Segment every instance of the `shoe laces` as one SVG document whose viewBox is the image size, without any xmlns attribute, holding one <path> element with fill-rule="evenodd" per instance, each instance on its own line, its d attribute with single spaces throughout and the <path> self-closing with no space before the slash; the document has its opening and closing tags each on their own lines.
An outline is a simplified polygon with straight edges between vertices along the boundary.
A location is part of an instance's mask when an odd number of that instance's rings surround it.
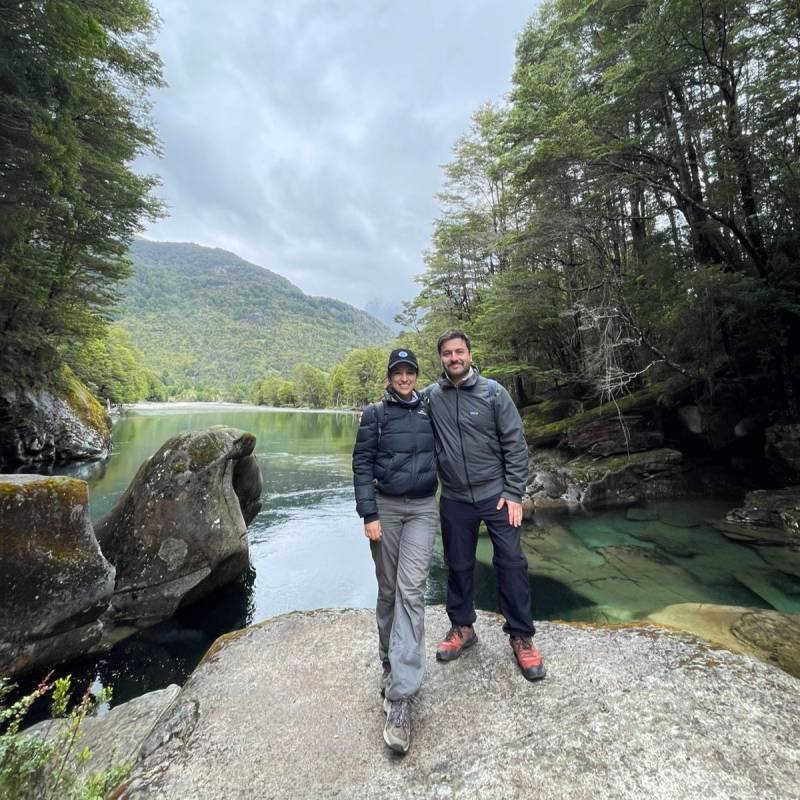
<svg viewBox="0 0 800 800">
<path fill-rule="evenodd" d="M 533 650 L 533 644 L 531 639 L 527 637 L 520 637 L 512 637 L 512 643 L 516 643 L 519 648 L 526 650 Z"/>
<path fill-rule="evenodd" d="M 453 625 L 450 629 L 445 637 L 445 641 L 452 642 L 457 639 L 463 639 L 464 637 L 461 626 Z"/>
<path fill-rule="evenodd" d="M 407 698 L 395 701 L 391 701 L 391 706 L 388 715 L 388 720 L 390 724 L 404 729 L 410 727 L 410 712 L 411 698 Z"/>
</svg>

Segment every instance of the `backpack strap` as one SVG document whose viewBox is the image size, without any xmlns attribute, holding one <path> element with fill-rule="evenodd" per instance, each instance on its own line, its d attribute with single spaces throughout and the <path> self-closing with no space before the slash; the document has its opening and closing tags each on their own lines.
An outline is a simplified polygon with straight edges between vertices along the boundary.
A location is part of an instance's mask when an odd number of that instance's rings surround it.
<svg viewBox="0 0 800 800">
<path fill-rule="evenodd" d="M 377 443 L 379 448 L 382 431 L 384 425 L 387 417 L 387 410 L 385 401 L 382 399 L 374 404 L 376 408 L 377 431 L 378 435 Z"/>
<path fill-rule="evenodd" d="M 498 431 L 497 416 L 495 397 L 498 390 L 498 381 L 487 377 L 487 398 L 492 409 L 492 413 L 496 432 Z"/>
</svg>

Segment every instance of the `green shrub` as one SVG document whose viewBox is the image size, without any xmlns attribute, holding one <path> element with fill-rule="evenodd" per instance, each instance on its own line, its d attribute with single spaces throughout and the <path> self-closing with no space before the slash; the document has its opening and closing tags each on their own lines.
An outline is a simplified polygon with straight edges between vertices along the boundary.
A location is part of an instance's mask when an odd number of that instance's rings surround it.
<svg viewBox="0 0 800 800">
<path fill-rule="evenodd" d="M 31 693 L 12 703 L 7 702 L 14 686 L 0 678 L 0 800 L 103 800 L 121 781 L 131 768 L 129 763 L 94 771 L 87 768 L 91 753 L 87 747 L 80 747 L 81 726 L 86 717 L 95 713 L 98 705 L 109 700 L 112 692 L 106 688 L 94 696 L 87 690 L 76 707 L 68 711 L 71 683 L 70 676 L 50 682 L 49 675 Z M 52 721 L 43 734 L 20 732 L 20 727 L 33 703 L 50 692 Z"/>
</svg>

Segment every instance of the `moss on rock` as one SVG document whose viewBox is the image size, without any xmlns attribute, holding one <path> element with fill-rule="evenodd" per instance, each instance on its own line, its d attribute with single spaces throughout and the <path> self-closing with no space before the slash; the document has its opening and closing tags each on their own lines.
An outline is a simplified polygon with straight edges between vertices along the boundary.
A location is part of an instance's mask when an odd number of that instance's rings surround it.
<svg viewBox="0 0 800 800">
<path fill-rule="evenodd" d="M 0 674 L 8 675 L 86 653 L 99 643 L 102 633 L 99 617 L 107 607 L 114 586 L 114 570 L 101 553 L 89 519 L 87 482 L 67 477 L 45 477 L 34 475 L 0 475 L 0 585 L 4 590 L 0 605 Z"/>
<path fill-rule="evenodd" d="M 103 407 L 90 391 L 74 374 L 67 366 L 62 366 L 60 374 L 63 395 L 67 403 L 78 419 L 99 432 L 104 436 L 110 435 L 111 427 L 108 415 Z"/>
<path fill-rule="evenodd" d="M 583 455 L 571 460 L 569 466 L 573 476 L 578 481 L 587 483 L 602 479 L 611 473 L 615 473 L 630 467 L 645 465 L 650 463 L 657 468 L 664 468 L 660 465 L 680 464 L 683 458 L 679 452 L 668 448 L 659 449 L 627 454 L 617 454 L 599 458 Z"/>
<path fill-rule="evenodd" d="M 5 475 L 0 480 L 0 511 L 10 509 L 12 505 L 20 504 L 40 494 L 43 501 L 54 501 L 66 512 L 78 505 L 85 507 L 88 503 L 88 487 L 85 481 L 62 476 L 49 477 L 32 475 Z"/>
<path fill-rule="evenodd" d="M 223 434 L 223 429 L 216 430 L 212 428 L 205 431 L 199 436 L 195 435 L 189 441 L 186 450 L 191 460 L 191 469 L 197 469 L 205 467 L 227 453 L 230 446 L 230 439 Z"/>
<path fill-rule="evenodd" d="M 534 445 L 557 441 L 577 426 L 603 418 L 658 407 L 666 407 L 672 405 L 685 390 L 689 384 L 682 375 L 655 383 L 635 392 L 586 410 L 575 411 L 576 406 L 583 408 L 582 404 L 560 400 L 548 400 L 525 411 L 523 418 L 526 436 L 530 444 Z M 567 415 L 559 417 L 559 413 Z"/>
</svg>

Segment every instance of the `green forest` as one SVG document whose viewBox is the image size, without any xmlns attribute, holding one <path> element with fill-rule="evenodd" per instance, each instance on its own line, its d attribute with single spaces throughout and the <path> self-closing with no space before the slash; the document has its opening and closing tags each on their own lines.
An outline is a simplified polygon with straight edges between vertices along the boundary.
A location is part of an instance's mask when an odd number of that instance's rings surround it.
<svg viewBox="0 0 800 800">
<path fill-rule="evenodd" d="M 797 419 L 800 366 L 800 287 L 797 263 L 800 229 L 800 6 L 790 1 L 675 0 L 640 2 L 558 0 L 544 5 L 518 38 L 511 96 L 506 104 L 488 104 L 475 111 L 470 130 L 454 145 L 418 297 L 405 305 L 404 322 L 418 348 L 434 352 L 435 335 L 454 323 L 474 333 L 478 361 L 514 389 L 523 406 L 536 390 L 596 397 L 600 402 L 676 375 L 710 405 L 724 391 L 769 417 Z"/>
<path fill-rule="evenodd" d="M 151 242 L 139 238 L 132 244 L 133 275 L 124 285 L 116 325 L 128 332 L 142 355 L 143 362 L 158 375 L 169 396 L 184 400 L 247 400 L 255 380 L 274 373 L 290 381 L 302 363 L 327 372 L 351 350 L 366 345 L 387 343 L 391 338 L 390 330 L 366 313 L 335 299 L 308 296 L 285 278 L 226 251 L 189 244 Z M 302 404 L 318 407 L 318 402 Z"/>
</svg>

